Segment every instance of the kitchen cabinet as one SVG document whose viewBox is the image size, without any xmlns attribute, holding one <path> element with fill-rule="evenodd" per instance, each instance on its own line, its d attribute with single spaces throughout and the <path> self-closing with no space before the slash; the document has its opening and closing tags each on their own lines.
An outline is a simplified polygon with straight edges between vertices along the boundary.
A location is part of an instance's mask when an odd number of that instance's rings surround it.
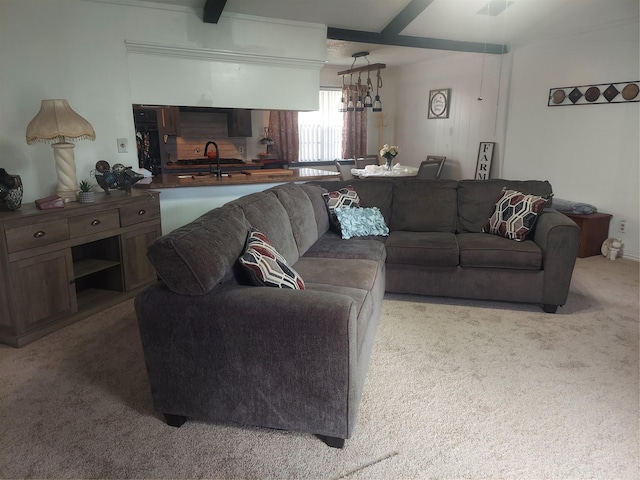
<svg viewBox="0 0 640 480">
<path fill-rule="evenodd" d="M 252 135 L 251 110 L 243 109 L 231 109 L 227 114 L 228 137 L 251 137 Z"/>
<path fill-rule="evenodd" d="M 179 108 L 174 106 L 170 106 L 161 108 L 159 114 L 160 124 L 163 135 L 167 135 L 180 136 L 181 132 L 180 125 L 180 115 Z"/>
<path fill-rule="evenodd" d="M 121 190 L 112 191 L 110 195 L 97 194 L 95 203 L 83 204 L 75 202 L 65 204 L 65 208 L 50 210 L 38 210 L 32 205 L 26 205 L 14 212 L 0 212 L 0 267 L 0 342 L 16 347 L 20 347 L 58 329 L 134 296 L 155 279 L 155 272 L 146 257 L 146 249 L 161 233 L 159 193 L 151 190 L 139 191 L 135 189 L 130 195 Z"/>
</svg>

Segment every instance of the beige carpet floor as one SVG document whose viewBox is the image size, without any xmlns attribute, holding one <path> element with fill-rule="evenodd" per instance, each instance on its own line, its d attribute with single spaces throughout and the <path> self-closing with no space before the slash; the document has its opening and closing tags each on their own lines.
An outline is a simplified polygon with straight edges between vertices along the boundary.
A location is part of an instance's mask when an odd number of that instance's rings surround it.
<svg viewBox="0 0 640 480">
<path fill-rule="evenodd" d="M 568 302 L 554 315 L 545 314 L 538 306 L 397 295 L 386 296 L 355 434 L 343 450 L 329 448 L 312 435 L 189 420 L 181 429 L 167 427 L 153 408 L 131 301 L 75 324 L 20 349 L 0 345 L 0 478 L 239 478 L 388 479 L 415 478 L 454 479 L 637 479 L 639 434 L 639 263 L 623 259 L 610 261 L 598 256 L 577 261 Z"/>
</svg>

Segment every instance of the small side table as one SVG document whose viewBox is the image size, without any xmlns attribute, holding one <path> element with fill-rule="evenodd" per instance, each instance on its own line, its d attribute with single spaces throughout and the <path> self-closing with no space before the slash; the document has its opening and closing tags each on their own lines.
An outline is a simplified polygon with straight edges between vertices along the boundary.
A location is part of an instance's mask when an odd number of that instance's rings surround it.
<svg viewBox="0 0 640 480">
<path fill-rule="evenodd" d="M 609 226 L 612 215 L 603 213 L 581 214 L 577 214 L 562 212 L 567 216 L 573 220 L 581 229 L 581 239 L 578 253 L 578 257 L 582 258 L 601 254 L 601 244 L 608 238 L 609 232 Z"/>
</svg>

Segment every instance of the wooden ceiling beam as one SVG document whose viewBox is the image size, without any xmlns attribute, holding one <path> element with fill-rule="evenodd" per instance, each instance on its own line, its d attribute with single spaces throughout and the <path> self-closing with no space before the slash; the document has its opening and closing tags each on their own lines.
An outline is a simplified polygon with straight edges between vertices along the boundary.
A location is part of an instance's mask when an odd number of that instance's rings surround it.
<svg viewBox="0 0 640 480">
<path fill-rule="evenodd" d="M 225 6 L 227 0 L 206 0 L 204 8 L 203 22 L 208 23 L 212 23 L 217 24 L 223 10 Z"/>
<path fill-rule="evenodd" d="M 396 35 L 384 35 L 380 33 L 343 29 L 328 27 L 327 34 L 328 39 L 365 43 L 420 48 L 466 52 L 478 53 L 499 54 L 508 53 L 508 45 L 448 40 L 425 37 L 419 37 Z"/>
<path fill-rule="evenodd" d="M 381 35 L 386 36 L 398 35 L 424 11 L 434 0 L 411 0 L 411 2 L 382 30 Z"/>
</svg>

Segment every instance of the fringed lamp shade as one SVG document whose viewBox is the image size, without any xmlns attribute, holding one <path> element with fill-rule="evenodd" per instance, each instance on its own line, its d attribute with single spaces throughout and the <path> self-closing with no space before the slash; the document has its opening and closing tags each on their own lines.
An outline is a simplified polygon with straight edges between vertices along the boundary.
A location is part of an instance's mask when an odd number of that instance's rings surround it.
<svg viewBox="0 0 640 480">
<path fill-rule="evenodd" d="M 57 186 L 57 194 L 66 202 L 75 201 L 78 188 L 73 148 L 74 144 L 66 141 L 84 139 L 95 140 L 95 131 L 89 122 L 75 112 L 64 99 L 51 99 L 42 101 L 40 110 L 27 126 L 26 140 L 29 145 L 35 142 L 53 142 L 54 156 L 56 163 L 56 171 L 58 179 Z"/>
</svg>

